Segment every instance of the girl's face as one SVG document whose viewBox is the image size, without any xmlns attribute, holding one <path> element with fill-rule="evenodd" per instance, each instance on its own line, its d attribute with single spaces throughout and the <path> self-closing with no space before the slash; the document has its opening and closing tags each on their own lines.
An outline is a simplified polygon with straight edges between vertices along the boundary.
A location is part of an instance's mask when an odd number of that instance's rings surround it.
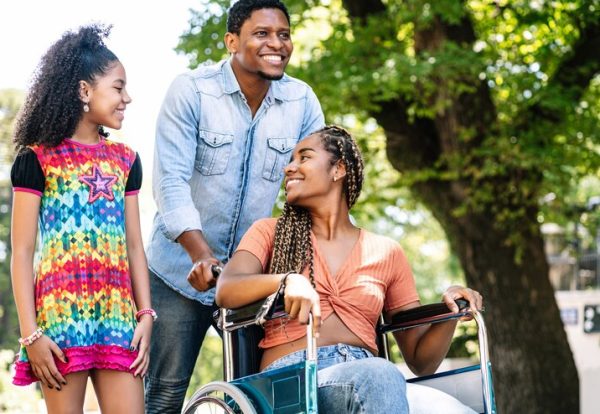
<svg viewBox="0 0 600 414">
<path fill-rule="evenodd" d="M 297 144 L 293 152 L 291 162 L 284 168 L 285 176 L 286 199 L 288 203 L 304 207 L 317 206 L 324 201 L 324 197 L 332 194 L 332 189 L 341 184 L 340 169 L 338 163 L 331 165 L 332 154 L 323 148 L 320 135 L 313 134 Z M 333 181 L 335 176 L 338 182 Z"/>
<path fill-rule="evenodd" d="M 123 65 L 117 60 L 105 74 L 96 78 L 92 86 L 88 96 L 89 100 L 89 112 L 83 114 L 91 122 L 114 129 L 120 129 L 124 118 L 124 112 L 131 99 L 126 89 L 126 74 Z"/>
</svg>

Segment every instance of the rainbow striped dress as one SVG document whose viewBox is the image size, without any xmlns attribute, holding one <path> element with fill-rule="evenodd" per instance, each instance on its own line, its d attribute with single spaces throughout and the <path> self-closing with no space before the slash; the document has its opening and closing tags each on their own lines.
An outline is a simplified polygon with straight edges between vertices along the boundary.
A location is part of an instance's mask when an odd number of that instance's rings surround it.
<svg viewBox="0 0 600 414">
<path fill-rule="evenodd" d="M 39 219 L 39 245 L 38 259 L 35 269 L 35 300 L 37 324 L 63 350 L 68 360 L 67 364 L 55 358 L 58 370 L 63 374 L 92 369 L 109 369 L 132 372 L 129 368 L 138 353 L 129 349 L 136 323 L 126 244 L 124 205 L 126 195 L 137 194 L 141 185 L 141 165 L 137 154 L 126 145 L 103 139 L 96 145 L 85 145 L 66 138 L 57 148 L 35 146 L 16 157 L 11 173 L 14 191 L 25 191 L 39 195 L 41 199 Z M 21 347 L 13 381 L 17 385 L 26 385 L 38 380 L 28 362 L 26 347 Z"/>
</svg>

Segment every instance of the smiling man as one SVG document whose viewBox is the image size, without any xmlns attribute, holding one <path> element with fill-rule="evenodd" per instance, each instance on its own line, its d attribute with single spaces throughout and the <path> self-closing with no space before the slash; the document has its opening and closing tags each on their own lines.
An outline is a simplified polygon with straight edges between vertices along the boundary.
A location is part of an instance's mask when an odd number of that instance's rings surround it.
<svg viewBox="0 0 600 414">
<path fill-rule="evenodd" d="M 214 298 L 214 280 L 210 265 L 224 263 L 231 257 L 244 233 L 255 220 L 270 216 L 283 176 L 283 168 L 289 161 L 291 152 L 298 140 L 323 127 L 324 118 L 318 101 L 310 86 L 283 73 L 293 52 L 288 11 L 281 2 L 273 0 L 239 0 L 229 10 L 225 42 L 231 57 L 214 65 L 200 67 L 175 79 L 165 98 L 157 122 L 153 179 L 153 191 L 158 210 L 155 217 L 148 250 L 153 307 L 161 317 L 154 323 L 150 369 L 146 378 L 146 408 L 149 413 L 179 413 L 204 336 L 211 324 Z"/>
</svg>

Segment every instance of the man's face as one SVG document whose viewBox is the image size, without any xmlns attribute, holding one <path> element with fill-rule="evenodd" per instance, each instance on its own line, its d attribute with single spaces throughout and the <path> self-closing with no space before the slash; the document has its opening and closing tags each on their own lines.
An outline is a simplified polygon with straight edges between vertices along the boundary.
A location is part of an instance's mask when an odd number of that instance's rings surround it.
<svg viewBox="0 0 600 414">
<path fill-rule="evenodd" d="M 241 27 L 239 35 L 228 33 L 226 37 L 226 42 L 229 50 L 233 55 L 233 62 L 234 68 L 248 75 L 253 74 L 268 80 L 278 80 L 282 77 L 293 50 L 293 45 L 291 40 L 289 24 L 285 15 L 280 9 L 267 8 L 254 11 Z"/>
</svg>

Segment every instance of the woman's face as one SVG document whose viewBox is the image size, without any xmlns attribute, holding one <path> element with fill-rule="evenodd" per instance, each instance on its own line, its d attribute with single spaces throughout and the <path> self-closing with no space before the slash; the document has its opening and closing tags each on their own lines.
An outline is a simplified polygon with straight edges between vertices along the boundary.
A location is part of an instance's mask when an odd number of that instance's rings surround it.
<svg viewBox="0 0 600 414">
<path fill-rule="evenodd" d="M 293 152 L 291 162 L 284 168 L 285 178 L 286 201 L 290 204 L 306 207 L 313 205 L 317 206 L 322 202 L 323 198 L 331 194 L 331 191 L 335 184 L 334 177 L 338 169 L 336 164 L 332 165 L 331 160 L 332 154 L 323 147 L 320 136 L 314 133 L 297 144 Z"/>
</svg>

